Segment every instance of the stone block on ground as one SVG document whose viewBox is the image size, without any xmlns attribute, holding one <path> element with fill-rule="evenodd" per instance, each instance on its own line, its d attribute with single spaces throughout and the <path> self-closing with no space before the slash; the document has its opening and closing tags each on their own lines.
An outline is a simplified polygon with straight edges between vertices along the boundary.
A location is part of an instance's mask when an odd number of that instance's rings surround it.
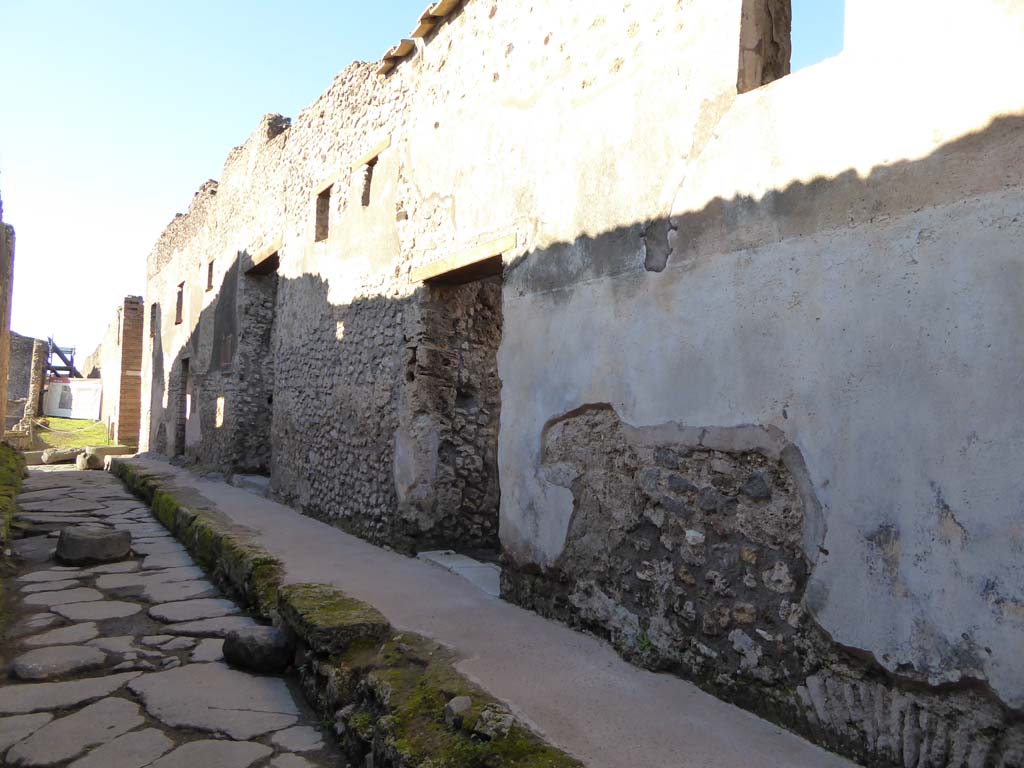
<svg viewBox="0 0 1024 768">
<path fill-rule="evenodd" d="M 131 545 L 131 534 L 127 531 L 112 530 L 105 528 L 78 527 L 62 529 L 57 546 L 57 558 L 62 562 L 74 565 L 111 562 L 123 560 L 129 556 Z"/>
<path fill-rule="evenodd" d="M 200 765 L 204 768 L 246 768 L 273 753 L 269 747 L 253 742 L 231 742 L 219 740 L 199 740 L 185 744 L 152 764 L 152 768 L 195 768 Z"/>
<path fill-rule="evenodd" d="M 77 470 L 83 471 L 95 468 L 90 466 L 89 459 L 83 452 L 75 457 L 75 465 Z"/>
<path fill-rule="evenodd" d="M 294 643 L 290 633 L 275 627 L 256 626 L 230 632 L 225 639 L 222 650 L 225 660 L 232 666 L 251 671 L 270 674 L 282 672 L 290 665 L 294 652 Z"/>
<path fill-rule="evenodd" d="M 43 451 L 41 457 L 42 463 L 48 465 L 74 462 L 77 456 L 84 453 L 84 448 L 51 448 Z"/>
<path fill-rule="evenodd" d="M 25 451 L 23 454 L 25 458 L 27 466 L 38 466 L 44 464 L 43 457 L 44 451 Z"/>
<path fill-rule="evenodd" d="M 102 458 L 109 456 L 117 456 L 130 455 L 134 453 L 134 449 L 127 446 L 116 445 L 118 446 L 89 446 L 84 449 L 87 456 L 95 456 L 100 458 L 100 466 L 102 466 Z"/>
</svg>

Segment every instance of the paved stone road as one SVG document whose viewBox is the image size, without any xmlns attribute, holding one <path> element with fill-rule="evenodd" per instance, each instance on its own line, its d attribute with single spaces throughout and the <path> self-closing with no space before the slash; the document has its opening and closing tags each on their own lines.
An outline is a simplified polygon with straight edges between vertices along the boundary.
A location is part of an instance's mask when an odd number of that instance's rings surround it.
<svg viewBox="0 0 1024 768">
<path fill-rule="evenodd" d="M 4 585 L 18 618 L 4 650 L 8 679 L 0 683 L 0 755 L 4 766 L 70 766 L 74 768 L 324 768 L 346 764 L 321 733 L 319 723 L 284 679 L 238 672 L 222 662 L 222 638 L 231 628 L 253 624 L 231 601 L 224 599 L 148 510 L 107 473 L 52 469 L 33 471 L 20 498 L 18 520 L 30 536 L 16 541 L 13 549 L 29 563 Z M 53 558 L 57 531 L 64 526 L 106 526 L 131 531 L 135 557 L 118 563 L 82 568 L 60 566 Z"/>
</svg>

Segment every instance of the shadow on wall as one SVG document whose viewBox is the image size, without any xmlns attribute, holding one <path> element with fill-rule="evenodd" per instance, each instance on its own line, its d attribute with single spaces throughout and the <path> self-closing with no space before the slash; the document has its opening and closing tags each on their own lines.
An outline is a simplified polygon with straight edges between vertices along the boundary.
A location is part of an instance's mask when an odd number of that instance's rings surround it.
<svg viewBox="0 0 1024 768">
<path fill-rule="evenodd" d="M 496 438 L 483 445 L 452 440 L 454 430 L 496 434 L 499 406 L 483 407 L 497 399 L 497 388 L 471 381 L 460 362 L 472 356 L 461 350 L 463 326 L 468 339 L 473 323 L 462 316 L 432 325 L 448 327 L 445 338 L 428 337 L 427 324 L 447 309 L 437 289 L 424 287 L 408 299 L 361 298 L 342 306 L 329 302 L 329 284 L 318 276 L 250 275 L 251 256 L 243 252 L 231 267 L 169 367 L 167 409 L 158 409 L 165 397 L 155 384 L 163 380 L 164 365 L 159 336 L 155 339 L 153 361 L 153 450 L 225 474 L 266 471 L 274 497 L 371 541 L 411 552 L 442 548 L 497 549 L 498 506 Z M 500 305 L 500 292 L 461 290 L 471 305 L 478 294 Z M 274 292 L 258 290 L 265 280 L 274 280 Z M 486 392 L 492 399 L 477 403 L 476 392 Z M 493 479 L 482 485 L 473 478 L 480 473 Z M 184 444 L 166 437 L 183 432 Z M 233 355 L 217 354 L 233 343 Z"/>
<path fill-rule="evenodd" d="M 686 676 L 724 697 L 870 765 L 1014 764 L 1024 758 L 1024 735 L 1018 718 L 1024 687 L 1014 649 L 1024 631 L 1017 553 L 993 499 L 1024 495 L 1009 461 L 1024 447 L 1017 420 L 1005 418 L 1024 350 L 1006 331 L 1024 317 L 1021 257 L 999 251 L 1023 229 L 1018 196 L 995 198 L 1020 187 L 1024 120 L 1013 116 L 942 147 L 928 157 L 787 187 L 760 198 L 713 199 L 700 211 L 626 227 L 526 254 L 505 268 L 502 418 L 502 539 L 507 548 L 506 595 L 516 602 L 605 635 L 637 662 Z M 443 545 L 468 534 L 439 495 L 438 445 L 445 428 L 429 400 L 459 396 L 434 361 L 449 355 L 423 318 L 429 288 L 404 299 L 370 297 L 335 306 L 320 276 L 278 277 L 268 356 L 238 324 L 235 380 L 210 375 L 209 361 L 231 316 L 223 286 L 170 366 L 169 414 L 160 411 L 164 365 L 158 328 L 154 339 L 153 446 L 159 452 L 174 452 L 172 412 L 184 409 L 183 361 L 189 362 L 199 442 L 184 451 L 189 458 L 232 473 L 248 462 L 225 463 L 230 450 L 205 448 L 221 397 L 224 435 L 246 422 L 272 448 L 272 493 L 280 500 L 374 542 L 409 552 Z M 808 537 L 799 473 L 769 451 L 722 442 L 712 445 L 677 440 L 678 429 L 719 430 L 743 424 L 784 434 L 785 449 L 801 454 L 828 532 Z M 541 568 L 526 555 L 555 530 L 569 537 L 553 567 Z M 272 389 L 247 405 L 245 372 L 261 367 Z M 666 429 L 638 444 L 631 423 Z M 564 511 L 537 489 L 542 484 L 572 501 Z M 996 489 L 978 487 L 981 475 L 1000 478 Z M 962 447 L 949 442 L 974 432 L 974 442 Z"/>
</svg>

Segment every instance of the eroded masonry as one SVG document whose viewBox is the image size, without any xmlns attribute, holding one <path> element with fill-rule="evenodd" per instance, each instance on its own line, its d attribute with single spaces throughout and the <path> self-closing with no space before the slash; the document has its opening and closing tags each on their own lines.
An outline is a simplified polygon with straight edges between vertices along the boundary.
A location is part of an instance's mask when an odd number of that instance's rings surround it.
<svg viewBox="0 0 1024 768">
<path fill-rule="evenodd" d="M 264 474 L 275 497 L 364 538 L 411 553 L 439 547 L 501 555 L 505 598 L 608 637 L 636 662 L 678 674 L 815 740 L 875 766 L 1019 765 L 1024 759 L 1024 570 L 1021 370 L 1024 318 L 1024 97 L 1004 79 L 1024 41 L 1023 4 L 981 0 L 965 15 L 948 2 L 849 0 L 841 55 L 790 75 L 789 4 L 780 0 L 507 3 L 439 3 L 381 64 L 352 64 L 295 120 L 270 114 L 168 227 L 149 256 L 143 352 L 141 447 L 225 474 Z"/>
</svg>

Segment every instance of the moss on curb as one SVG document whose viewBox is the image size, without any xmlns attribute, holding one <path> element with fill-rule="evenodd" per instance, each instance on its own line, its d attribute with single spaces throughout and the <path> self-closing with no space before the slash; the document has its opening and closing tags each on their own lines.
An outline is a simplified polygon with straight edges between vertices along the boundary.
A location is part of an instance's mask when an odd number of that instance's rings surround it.
<svg viewBox="0 0 1024 768">
<path fill-rule="evenodd" d="M 278 593 L 278 612 L 281 617 L 310 648 L 319 653 L 335 654 L 357 644 L 384 640 L 391 628 L 383 615 L 372 606 L 350 597 L 338 590 L 327 585 L 313 584 L 297 584 L 281 587 Z"/>
<path fill-rule="evenodd" d="M 434 642 L 410 632 L 391 637 L 387 621 L 375 608 L 325 584 L 299 584 L 282 587 L 279 593 L 279 615 L 308 647 L 313 657 L 302 671 L 304 686 L 325 716 L 331 717 L 342 704 L 342 742 L 353 759 L 362 760 L 371 751 L 376 765 L 410 768 L 576 768 L 578 762 L 550 746 L 514 720 L 500 704 L 456 670 L 454 653 Z M 457 696 L 470 696 L 473 704 L 451 728 L 444 720 L 445 704 Z M 495 717 L 506 721 L 508 728 L 498 735 L 479 724 Z"/>
<path fill-rule="evenodd" d="M 210 511 L 196 506 L 188 506 L 179 501 L 173 493 L 161 487 L 161 477 L 142 472 L 127 461 L 114 459 L 111 463 L 111 472 L 124 482 L 130 491 L 148 504 L 157 518 L 186 548 L 192 557 L 221 587 L 239 599 L 249 611 L 268 619 L 276 617 L 277 593 L 282 581 L 283 570 L 279 561 L 248 540 L 243 532 L 234 529 Z"/>
<path fill-rule="evenodd" d="M 253 610 L 266 618 L 275 618 L 297 634 L 306 659 L 298 668 L 306 697 L 322 716 L 336 723 L 340 741 L 352 758 L 361 761 L 371 752 L 379 768 L 580 768 L 580 763 L 547 744 L 517 721 L 495 700 L 456 671 L 454 654 L 426 638 L 407 633 L 392 637 L 389 623 L 377 609 L 326 584 L 282 584 L 282 564 L 209 510 L 183 504 L 161 486 L 160 477 L 143 473 L 125 460 L 113 460 L 112 471 L 134 493 L 149 504 L 158 518 L 186 547 L 197 563 Z M 445 723 L 444 706 L 455 696 L 470 696 L 474 705 L 451 727 Z M 506 722 L 498 733 L 484 725 L 490 716 Z"/>
</svg>

